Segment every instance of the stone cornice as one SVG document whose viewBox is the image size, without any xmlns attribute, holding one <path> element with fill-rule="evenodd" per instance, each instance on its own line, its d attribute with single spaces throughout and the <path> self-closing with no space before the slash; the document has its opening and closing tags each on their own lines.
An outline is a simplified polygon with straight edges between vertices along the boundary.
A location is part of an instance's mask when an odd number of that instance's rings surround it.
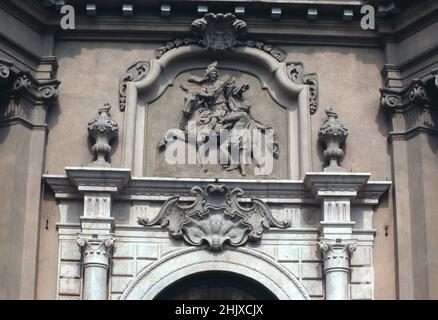
<svg viewBox="0 0 438 320">
<path fill-rule="evenodd" d="M 357 196 L 359 192 L 365 186 L 371 175 L 368 173 L 357 173 L 335 172 L 326 172 L 322 173 L 307 173 L 304 179 L 304 183 L 315 197 L 338 197 L 353 198 Z"/>
<path fill-rule="evenodd" d="M 124 188 L 131 177 L 131 173 L 129 169 L 107 168 L 81 167 L 67 167 L 66 169 L 67 175 L 80 192 L 105 192 L 114 193 L 119 192 Z"/>
<path fill-rule="evenodd" d="M 381 39 L 390 39 L 398 41 L 425 27 L 434 21 L 437 16 L 434 12 L 438 9 L 436 1 L 429 1 L 425 4 L 412 6 L 396 16 L 390 15 L 385 18 L 379 18 L 379 32 L 360 30 L 360 21 L 359 7 L 366 4 L 378 5 L 390 3 L 391 1 L 376 1 L 354 0 L 349 1 L 333 0 L 307 1 L 303 0 L 281 1 L 247 1 L 243 4 L 252 8 L 260 8 L 261 19 L 255 19 L 249 16 L 244 18 L 251 26 L 248 31 L 255 40 L 269 39 L 270 43 L 278 45 L 299 44 L 362 46 L 381 47 Z M 169 1 L 177 4 L 182 3 L 186 6 L 191 6 L 193 10 L 188 10 L 191 16 L 183 16 L 174 11 L 170 20 L 159 16 L 159 1 L 148 1 L 137 5 L 142 11 L 138 17 L 122 17 L 120 8 L 122 1 L 94 1 L 101 7 L 113 8 L 114 15 L 90 17 L 85 16 L 84 9 L 85 2 L 78 2 L 77 9 L 76 30 L 62 31 L 59 26 L 60 16 L 53 5 L 49 7 L 44 7 L 35 0 L 28 0 L 20 1 L 20 6 L 11 0 L 5 0 L 0 4 L 2 8 L 18 19 L 39 32 L 56 32 L 57 39 L 86 40 L 99 39 L 125 41 L 149 41 L 162 42 L 169 41 L 173 37 L 181 37 L 188 33 L 187 25 L 194 19 L 197 1 Z M 284 14 L 281 20 L 272 20 L 264 8 L 269 3 L 286 8 L 294 13 L 303 12 L 310 6 L 320 8 L 322 12 L 327 11 L 326 15 L 332 17 L 332 21 L 325 19 L 310 21 Z M 355 8 L 355 14 L 354 21 L 347 23 L 342 20 L 342 11 L 346 8 Z M 224 11 L 230 10 L 234 4 L 232 0 L 220 4 L 224 6 Z M 242 4 L 242 0 L 235 3 Z M 216 1 L 207 1 L 211 2 L 220 3 Z M 147 18 L 148 24 L 144 23 Z"/>
<path fill-rule="evenodd" d="M 308 181 L 280 180 L 256 180 L 234 179 L 209 179 L 187 178 L 170 178 L 148 177 L 140 178 L 134 177 L 127 181 L 119 178 L 118 183 L 105 184 L 111 188 L 119 185 L 119 192 L 114 195 L 114 199 L 118 201 L 146 200 L 155 201 L 164 201 L 173 196 L 179 196 L 186 197 L 187 202 L 194 200 L 189 190 L 196 185 L 205 186 L 212 183 L 224 184 L 231 188 L 242 188 L 246 198 L 242 198 L 242 202 L 249 201 L 253 197 L 259 198 L 268 203 L 275 203 L 316 204 L 314 195 L 307 189 Z M 100 173 L 98 168 L 67 168 L 70 172 L 75 171 L 74 176 L 76 184 L 68 176 L 47 174 L 42 177 L 55 194 L 56 199 L 81 199 L 81 194 L 77 190 L 79 185 L 93 184 L 94 179 L 101 182 L 95 184 L 98 188 L 104 186 L 105 175 L 112 175 L 111 171 L 116 171 L 119 177 L 125 173 L 127 169 L 110 168 Z M 391 182 L 372 181 L 366 182 L 369 174 L 352 174 L 353 178 L 350 185 L 356 186 L 357 199 L 351 202 L 363 205 L 374 206 L 378 204 L 378 199 L 391 187 Z M 326 173 L 314 173 L 313 176 L 330 176 Z M 339 186 L 340 182 L 333 176 L 335 185 Z M 99 192 L 96 188 L 92 190 Z M 121 188 L 125 182 L 125 187 Z"/>
</svg>

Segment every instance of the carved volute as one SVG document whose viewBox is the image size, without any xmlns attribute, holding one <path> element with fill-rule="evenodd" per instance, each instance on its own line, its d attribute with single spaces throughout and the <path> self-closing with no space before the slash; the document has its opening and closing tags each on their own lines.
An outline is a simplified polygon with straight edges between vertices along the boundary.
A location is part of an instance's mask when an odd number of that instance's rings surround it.
<svg viewBox="0 0 438 320">
<path fill-rule="evenodd" d="M 206 244 L 211 251 L 222 251 L 225 244 L 236 247 L 244 245 L 248 241 L 261 239 L 263 232 L 271 227 L 284 229 L 290 226 L 290 222 L 276 220 L 267 205 L 259 199 L 252 199 L 249 205 L 244 207 L 239 202 L 239 197 L 243 195 L 243 191 L 238 188 L 230 190 L 227 186 L 210 184 L 204 188 L 198 186 L 192 187 L 192 194 L 197 198 L 192 204 L 184 204 L 178 196 L 172 197 L 165 202 L 158 215 L 150 221 L 142 217 L 138 217 L 138 223 L 145 226 L 160 224 L 162 228 L 166 228 L 171 236 L 178 239 L 183 238 L 188 244 L 196 246 Z"/>
</svg>

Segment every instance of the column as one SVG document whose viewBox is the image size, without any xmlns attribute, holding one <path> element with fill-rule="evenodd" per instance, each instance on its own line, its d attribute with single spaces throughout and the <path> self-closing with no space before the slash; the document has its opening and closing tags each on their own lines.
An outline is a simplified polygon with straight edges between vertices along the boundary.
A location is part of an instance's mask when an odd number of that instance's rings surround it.
<svg viewBox="0 0 438 320">
<path fill-rule="evenodd" d="M 351 200 L 357 196 L 359 190 L 365 186 L 371 174 L 365 173 L 329 172 L 322 173 L 308 173 L 305 178 L 304 182 L 314 195 L 316 199 L 320 201 L 323 218 L 321 222 L 321 236 L 319 240 L 319 247 L 323 256 L 323 269 L 325 277 L 325 296 L 326 300 L 350 300 L 350 259 L 356 247 L 356 241 L 353 235 L 353 229 L 355 222 L 351 220 L 350 210 L 351 204 Z"/>
<path fill-rule="evenodd" d="M 108 297 L 108 288 L 109 276 L 108 272 L 111 261 L 113 243 L 116 239 L 114 233 L 114 219 L 111 215 L 111 210 L 113 198 L 125 187 L 131 176 L 130 169 L 81 167 L 81 168 L 74 167 L 66 169 L 67 174 L 79 191 L 83 193 L 84 197 L 84 209 L 83 214 L 80 218 L 81 224 L 81 232 L 78 234 L 77 243 L 82 249 L 83 273 L 83 286 L 82 299 L 87 300 L 106 300 Z"/>
<path fill-rule="evenodd" d="M 108 272 L 113 244 L 115 239 L 111 234 L 105 236 L 81 235 L 78 238 L 77 242 L 79 246 L 83 248 L 83 272 L 84 276 L 83 283 L 83 300 L 106 300 L 108 295 Z"/>
<path fill-rule="evenodd" d="M 319 244 L 323 255 L 323 269 L 325 276 L 326 296 L 326 300 L 349 300 L 350 266 L 350 257 L 356 248 L 354 240 L 346 241 L 339 239 L 334 240 L 328 239 L 321 239 Z"/>
</svg>

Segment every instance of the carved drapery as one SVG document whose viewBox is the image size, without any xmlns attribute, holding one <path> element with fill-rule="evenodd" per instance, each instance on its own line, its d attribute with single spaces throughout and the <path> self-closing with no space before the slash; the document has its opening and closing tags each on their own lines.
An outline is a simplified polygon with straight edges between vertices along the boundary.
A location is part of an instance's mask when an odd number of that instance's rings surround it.
<svg viewBox="0 0 438 320">
<path fill-rule="evenodd" d="M 150 221 L 142 217 L 138 217 L 138 223 L 145 226 L 152 226 L 158 224 L 167 229 L 172 237 L 184 239 L 188 244 L 196 246 L 207 244 L 211 251 L 221 251 L 225 243 L 235 247 L 243 245 L 248 241 L 261 239 L 263 232 L 271 227 L 286 228 L 290 226 L 290 222 L 280 222 L 275 219 L 267 205 L 259 199 L 251 199 L 250 206 L 242 206 L 239 202 L 239 197 L 243 196 L 243 191 L 238 188 L 230 190 L 226 185 L 214 185 L 210 184 L 203 189 L 198 186 L 192 188 L 192 193 L 197 199 L 189 205 L 183 203 L 179 196 L 171 197 L 165 202 L 158 215 Z"/>
</svg>

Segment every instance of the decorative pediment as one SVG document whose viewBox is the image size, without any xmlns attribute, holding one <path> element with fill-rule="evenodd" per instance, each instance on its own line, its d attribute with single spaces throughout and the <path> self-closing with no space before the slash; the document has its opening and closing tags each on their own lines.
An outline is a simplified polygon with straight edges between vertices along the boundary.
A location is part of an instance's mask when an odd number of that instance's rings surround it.
<svg viewBox="0 0 438 320">
<path fill-rule="evenodd" d="M 283 229 L 290 226 L 290 222 L 285 221 L 281 222 L 275 219 L 267 205 L 259 199 L 251 199 L 250 203 L 244 206 L 239 203 L 239 199 L 243 194 L 243 190 L 236 188 L 231 190 L 225 185 L 218 185 L 210 184 L 203 189 L 198 186 L 193 187 L 191 191 L 196 198 L 194 202 L 187 205 L 177 196 L 169 198 L 165 203 L 156 217 L 150 221 L 142 217 L 138 217 L 138 223 L 145 226 L 152 226 L 158 224 L 167 229 L 172 237 L 184 239 L 188 244 L 196 246 L 207 244 L 210 251 L 221 251 L 225 243 L 235 247 L 243 245 L 248 241 L 260 239 L 265 230 L 274 227 Z"/>
</svg>

